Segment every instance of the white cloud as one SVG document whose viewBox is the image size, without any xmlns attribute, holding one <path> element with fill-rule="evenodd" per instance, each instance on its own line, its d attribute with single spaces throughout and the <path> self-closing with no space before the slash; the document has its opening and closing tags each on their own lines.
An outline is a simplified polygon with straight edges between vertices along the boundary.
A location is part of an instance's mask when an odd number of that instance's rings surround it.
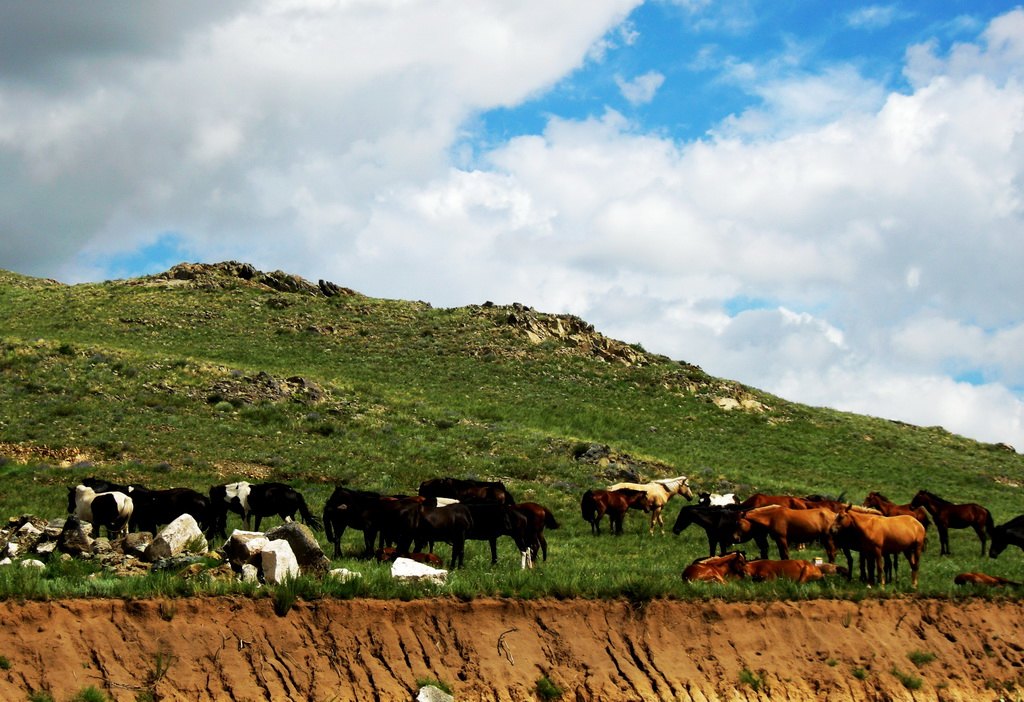
<svg viewBox="0 0 1024 702">
<path fill-rule="evenodd" d="M 759 106 L 725 120 L 704 141 L 682 142 L 650 132 L 613 111 L 585 120 L 550 119 L 543 133 L 514 138 L 472 159 L 473 168 L 453 168 L 450 150 L 465 119 L 492 106 L 513 106 L 547 88 L 605 49 L 635 40 L 636 30 L 620 23 L 635 1 L 472 3 L 444 0 L 434 3 L 265 2 L 193 22 L 180 17 L 156 40 L 143 17 L 105 20 L 34 69 L 44 49 L 25 41 L 0 51 L 20 71 L 0 78 L 0 266 L 74 281 L 95 274 L 88 265 L 166 232 L 179 232 L 183 247 L 208 259 L 234 258 L 336 281 L 369 294 L 427 300 L 442 305 L 520 301 L 545 310 L 581 314 L 604 332 L 799 401 L 929 424 L 1024 448 L 1021 401 L 1009 388 L 1024 384 L 1019 273 L 1024 267 L 1024 59 L 1024 10 L 995 19 L 978 39 L 941 53 L 933 43 L 911 48 L 905 63 L 911 91 L 891 94 L 850 66 L 836 64 L 816 74 L 804 69 L 799 47 L 768 64 L 733 63 L 729 81 L 760 99 Z M 663 78 L 653 71 L 621 85 L 639 103 L 654 97 Z M 718 22 L 753 17 L 744 3 L 722 15 L 702 1 L 688 6 Z M 956 383 L 953 376 L 981 371 L 988 385 Z M 736 313 L 728 304 L 743 299 L 771 301 Z"/>
<path fill-rule="evenodd" d="M 664 81 L 664 75 L 656 71 L 650 71 L 628 81 L 620 76 L 615 76 L 615 81 L 625 99 L 631 104 L 636 105 L 645 104 L 651 102 Z"/>
<path fill-rule="evenodd" d="M 907 17 L 907 13 L 902 11 L 895 5 L 872 5 L 855 9 L 846 15 L 847 23 L 852 27 L 870 30 L 884 28 L 896 21 Z"/>
</svg>

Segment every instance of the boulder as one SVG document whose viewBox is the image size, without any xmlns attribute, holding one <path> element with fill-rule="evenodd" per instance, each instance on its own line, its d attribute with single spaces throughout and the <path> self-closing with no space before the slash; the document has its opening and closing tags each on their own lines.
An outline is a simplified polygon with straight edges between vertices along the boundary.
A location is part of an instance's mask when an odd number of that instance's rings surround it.
<svg viewBox="0 0 1024 702">
<path fill-rule="evenodd" d="M 188 514 L 183 514 L 177 518 L 161 530 L 153 541 L 146 549 L 144 555 L 144 560 L 151 562 L 177 555 L 187 551 L 197 552 L 201 553 L 207 551 L 208 545 L 204 535 L 195 518 Z"/>
<path fill-rule="evenodd" d="M 426 685 L 419 689 L 415 702 L 454 702 L 454 697 L 437 686 L 431 685 Z"/>
<path fill-rule="evenodd" d="M 83 522 L 74 516 L 69 516 L 65 522 L 57 540 L 57 549 L 63 553 L 76 557 L 86 554 L 93 554 L 93 540 L 90 535 L 93 527 L 87 522 Z"/>
<path fill-rule="evenodd" d="M 264 580 L 267 584 L 276 585 L 287 579 L 299 577 L 300 569 L 294 553 L 287 541 L 282 539 L 267 543 L 261 553 L 262 568 Z"/>
<path fill-rule="evenodd" d="M 270 542 L 262 532 L 257 532 L 238 530 L 234 530 L 223 546 L 226 557 L 236 571 L 240 571 L 246 564 L 256 565 L 259 561 L 262 549 Z"/>
<path fill-rule="evenodd" d="M 257 567 L 251 563 L 247 563 L 241 567 L 240 581 L 247 583 L 252 583 L 259 584 L 259 572 Z"/>
<path fill-rule="evenodd" d="M 392 577 L 400 580 L 413 581 L 426 580 L 438 584 L 443 584 L 446 580 L 448 570 L 438 569 L 417 562 L 411 559 L 401 557 L 396 559 L 392 565 Z"/>
<path fill-rule="evenodd" d="M 330 561 L 325 555 L 312 531 L 308 526 L 295 522 L 288 522 L 266 532 L 265 536 L 269 541 L 284 540 L 288 542 L 301 569 L 305 572 L 325 573 L 329 569 Z"/>
<path fill-rule="evenodd" d="M 127 534 L 121 541 L 120 546 L 124 555 L 132 556 L 138 558 L 144 558 L 146 550 L 155 537 L 149 532 L 140 531 Z"/>
<path fill-rule="evenodd" d="M 338 580 L 343 583 L 351 581 L 351 580 L 361 578 L 362 574 L 359 572 L 352 571 L 346 568 L 337 568 L 329 571 L 327 575 Z"/>
</svg>

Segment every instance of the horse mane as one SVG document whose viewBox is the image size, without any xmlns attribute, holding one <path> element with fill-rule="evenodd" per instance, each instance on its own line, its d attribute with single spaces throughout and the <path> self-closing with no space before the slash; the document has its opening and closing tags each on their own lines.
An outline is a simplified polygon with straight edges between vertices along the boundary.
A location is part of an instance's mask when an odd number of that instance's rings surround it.
<svg viewBox="0 0 1024 702">
<path fill-rule="evenodd" d="M 875 508 L 867 507 L 860 505 L 853 505 L 851 504 L 848 509 L 848 511 L 860 513 L 881 516 L 885 515 L 879 510 Z"/>
<path fill-rule="evenodd" d="M 675 478 L 658 479 L 650 482 L 657 483 L 663 485 L 668 485 L 673 483 L 682 482 L 688 482 L 688 476 L 680 476 Z"/>
<path fill-rule="evenodd" d="M 740 550 L 733 550 L 722 555 L 702 557 L 694 560 L 691 565 L 713 562 L 721 562 L 740 557 L 745 558 L 745 552 Z"/>
<path fill-rule="evenodd" d="M 918 492 L 924 495 L 933 500 L 941 504 L 952 504 L 951 502 L 927 490 L 922 489 Z"/>
</svg>

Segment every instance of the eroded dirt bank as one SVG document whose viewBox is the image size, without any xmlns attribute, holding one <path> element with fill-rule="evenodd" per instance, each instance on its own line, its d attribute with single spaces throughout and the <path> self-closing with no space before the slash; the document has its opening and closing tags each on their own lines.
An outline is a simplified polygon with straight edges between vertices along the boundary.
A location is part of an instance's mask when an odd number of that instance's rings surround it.
<svg viewBox="0 0 1024 702">
<path fill-rule="evenodd" d="M 25 700 L 31 690 L 47 689 L 60 702 L 88 684 L 107 689 L 116 700 L 135 700 L 162 662 L 171 661 L 155 688 L 157 700 L 412 700 L 418 679 L 431 678 L 448 682 L 459 700 L 537 700 L 536 681 L 545 675 L 566 690 L 563 700 L 994 700 L 1024 695 L 1024 607 L 1021 603 L 953 602 L 927 600 L 778 602 L 769 604 L 653 602 L 638 610 L 623 602 L 482 600 L 467 602 L 444 599 L 404 602 L 358 600 L 299 603 L 283 618 L 275 615 L 270 600 L 214 598 L 156 601 L 81 600 L 40 603 L 1 602 L 0 652 L 11 664 L 0 672 L 0 700 Z M 923 678 L 923 685 L 912 694 L 892 670 Z M 935 655 L 918 669 L 908 656 L 915 651 Z"/>
</svg>

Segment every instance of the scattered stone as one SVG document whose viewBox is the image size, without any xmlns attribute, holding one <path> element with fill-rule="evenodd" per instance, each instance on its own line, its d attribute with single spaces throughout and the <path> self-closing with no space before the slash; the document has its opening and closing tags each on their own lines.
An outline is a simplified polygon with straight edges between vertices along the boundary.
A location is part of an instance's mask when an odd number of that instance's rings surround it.
<svg viewBox="0 0 1024 702">
<path fill-rule="evenodd" d="M 265 536 L 268 541 L 284 540 L 288 542 L 301 569 L 305 572 L 324 573 L 329 569 L 330 561 L 325 555 L 311 529 L 304 524 L 296 522 L 289 522 L 265 532 Z"/>
<path fill-rule="evenodd" d="M 223 546 L 225 556 L 236 571 L 240 571 L 246 564 L 254 564 L 259 561 L 259 554 L 269 541 L 262 532 L 245 531 L 235 529 Z"/>
<path fill-rule="evenodd" d="M 45 568 L 45 564 L 41 561 L 34 559 L 27 559 L 20 562 L 21 567 L 29 567 L 36 568 L 40 569 Z"/>
<path fill-rule="evenodd" d="M 420 581 L 424 580 L 438 584 L 444 584 L 447 579 L 448 570 L 438 569 L 417 562 L 411 559 L 401 557 L 396 559 L 392 565 L 392 577 L 396 579 L 408 581 Z"/>
<path fill-rule="evenodd" d="M 151 532 L 132 532 L 125 536 L 120 543 L 121 549 L 124 554 L 138 558 L 144 558 L 146 550 L 155 537 Z"/>
<path fill-rule="evenodd" d="M 454 696 L 433 685 L 427 685 L 420 688 L 416 698 L 416 702 L 454 702 Z"/>
<path fill-rule="evenodd" d="M 54 552 L 56 548 L 56 541 L 40 541 L 33 547 L 32 552 L 38 555 L 44 555 L 48 556 Z"/>
<path fill-rule="evenodd" d="M 257 567 L 250 563 L 248 563 L 242 566 L 239 578 L 242 582 L 259 584 L 259 571 Z"/>
<path fill-rule="evenodd" d="M 75 557 L 93 553 L 93 540 L 90 535 L 93 527 L 87 522 L 83 522 L 75 516 L 69 516 L 65 522 L 57 541 L 57 548 L 61 552 Z"/>
<path fill-rule="evenodd" d="M 356 579 L 361 578 L 362 574 L 359 572 L 352 571 L 346 568 L 337 568 L 329 571 L 328 576 L 336 579 L 343 583 Z"/>
<path fill-rule="evenodd" d="M 288 579 L 297 577 L 300 573 L 299 566 L 291 547 L 284 539 L 270 542 L 265 545 L 261 553 L 261 558 L 263 577 L 267 584 L 276 585 Z"/>
<path fill-rule="evenodd" d="M 204 553 L 208 547 L 206 539 L 195 518 L 188 514 L 183 514 L 177 518 L 161 530 L 153 541 L 146 549 L 144 559 L 151 562 L 177 555 L 185 551 Z"/>
</svg>

